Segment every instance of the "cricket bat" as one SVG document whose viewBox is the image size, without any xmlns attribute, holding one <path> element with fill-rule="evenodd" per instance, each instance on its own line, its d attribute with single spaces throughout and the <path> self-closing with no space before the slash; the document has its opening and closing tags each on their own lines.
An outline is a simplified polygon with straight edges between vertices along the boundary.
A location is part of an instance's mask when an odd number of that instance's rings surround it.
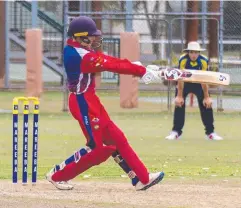
<svg viewBox="0 0 241 208">
<path fill-rule="evenodd" d="M 166 68 L 161 71 L 161 76 L 165 78 L 166 80 L 173 81 L 182 80 L 183 82 L 198 83 L 204 83 L 214 85 L 222 85 L 226 86 L 230 84 L 230 75 L 226 73 L 216 72 L 208 71 L 194 70 L 186 69 L 182 70 L 175 68 Z"/>
</svg>

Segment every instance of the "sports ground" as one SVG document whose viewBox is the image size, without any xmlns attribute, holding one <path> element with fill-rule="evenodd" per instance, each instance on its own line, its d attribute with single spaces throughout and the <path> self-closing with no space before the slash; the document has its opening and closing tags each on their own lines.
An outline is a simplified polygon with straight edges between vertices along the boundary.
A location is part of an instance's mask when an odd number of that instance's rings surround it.
<svg viewBox="0 0 241 208">
<path fill-rule="evenodd" d="M 77 122 L 73 120 L 70 114 L 61 112 L 62 106 L 62 93 L 48 92 L 43 95 L 40 102 L 39 139 L 39 153 L 38 174 L 39 180 L 36 186 L 29 185 L 24 187 L 20 184 L 16 185 L 11 184 L 12 152 L 12 113 L 0 113 L 1 138 L 0 143 L 1 166 L 0 171 L 0 207 L 35 207 L 64 207 L 68 208 L 77 207 L 95 208 L 108 207 L 125 207 L 129 208 L 150 207 L 188 208 L 193 207 L 226 207 L 235 208 L 241 207 L 241 159 L 240 112 L 229 112 L 215 113 L 215 123 L 216 131 L 224 137 L 224 141 L 208 141 L 204 139 L 204 132 L 199 113 L 196 109 L 188 109 L 183 137 L 178 141 L 168 141 L 164 139 L 172 127 L 172 114 L 161 110 L 165 109 L 160 103 L 141 100 L 137 109 L 120 109 L 117 94 L 99 92 L 102 101 L 108 110 L 112 119 L 122 128 L 128 138 L 130 143 L 151 172 L 164 171 L 166 176 L 161 183 L 144 192 L 136 192 L 122 171 L 111 158 L 106 162 L 97 167 L 92 168 L 72 181 L 77 186 L 71 191 L 59 191 L 44 180 L 44 176 L 53 165 L 60 162 L 84 145 L 85 141 Z M 14 93 L 10 92 L 0 92 L 0 108 L 7 112 L 11 110 L 12 98 L 16 96 L 20 96 L 23 92 Z M 31 165 L 31 155 L 29 150 L 29 157 Z M 19 157 L 20 167 L 22 158 Z M 22 151 L 20 146 L 20 156 Z"/>
</svg>

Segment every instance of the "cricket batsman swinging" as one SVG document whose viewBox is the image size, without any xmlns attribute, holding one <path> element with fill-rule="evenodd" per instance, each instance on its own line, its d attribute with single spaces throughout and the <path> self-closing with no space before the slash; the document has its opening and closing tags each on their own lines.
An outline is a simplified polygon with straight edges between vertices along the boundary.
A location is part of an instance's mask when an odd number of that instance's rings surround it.
<svg viewBox="0 0 241 208">
<path fill-rule="evenodd" d="M 132 183 L 136 190 L 145 190 L 158 183 L 164 178 L 164 172 L 150 173 L 130 145 L 125 135 L 110 118 L 95 92 L 95 72 L 108 71 L 123 74 L 133 75 L 141 78 L 146 83 L 161 81 L 161 76 L 159 76 L 159 72 L 152 69 L 152 66 L 146 67 L 133 63 L 126 59 L 118 59 L 93 50 L 101 45 L 101 31 L 96 28 L 96 24 L 90 17 L 80 16 L 71 21 L 68 30 L 68 36 L 67 45 L 64 49 L 64 64 L 68 81 L 68 87 L 70 92 L 69 99 L 69 108 L 72 115 L 79 123 L 87 141 L 85 147 L 81 148 L 68 158 L 61 163 L 57 165 L 46 175 L 46 179 L 50 182 L 57 188 L 61 190 L 69 190 L 74 187 L 68 181 L 94 166 L 102 163 L 112 156 L 116 162 L 130 178 Z"/>
</svg>

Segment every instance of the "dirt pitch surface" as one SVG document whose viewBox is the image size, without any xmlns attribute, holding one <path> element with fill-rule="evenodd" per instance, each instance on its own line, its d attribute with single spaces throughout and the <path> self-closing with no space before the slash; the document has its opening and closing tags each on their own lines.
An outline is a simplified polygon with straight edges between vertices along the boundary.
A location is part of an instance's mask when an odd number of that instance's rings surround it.
<svg viewBox="0 0 241 208">
<path fill-rule="evenodd" d="M 241 182 L 235 182 L 223 181 L 210 184 L 206 182 L 202 183 L 181 182 L 166 181 L 146 191 L 136 192 L 129 183 L 109 182 L 91 181 L 93 182 L 78 182 L 73 190 L 69 191 L 62 191 L 58 190 L 49 183 L 41 180 L 36 186 L 29 185 L 25 186 L 18 184 L 13 185 L 10 181 L 0 181 L 0 208 L 78 208 L 101 208 L 105 207 L 112 208 L 164 208 L 182 208 L 186 207 L 201 208 L 203 207 L 208 208 L 241 208 Z"/>
</svg>

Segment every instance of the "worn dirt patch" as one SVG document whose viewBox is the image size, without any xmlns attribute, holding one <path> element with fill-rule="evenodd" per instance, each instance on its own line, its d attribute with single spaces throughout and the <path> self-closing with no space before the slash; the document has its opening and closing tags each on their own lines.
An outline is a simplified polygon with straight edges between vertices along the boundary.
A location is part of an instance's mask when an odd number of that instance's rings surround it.
<svg viewBox="0 0 241 208">
<path fill-rule="evenodd" d="M 58 190 L 49 183 L 45 181 L 41 181 L 35 186 L 30 185 L 24 186 L 20 184 L 13 184 L 9 181 L 2 180 L 0 183 L 0 208 L 74 208 L 78 207 L 91 208 L 100 208 L 105 207 L 112 208 L 142 208 L 146 207 L 151 208 L 164 208 L 168 207 L 173 208 L 189 207 L 196 208 L 202 208 L 200 207 L 211 208 L 241 208 L 241 182 L 217 182 L 210 184 L 206 182 L 179 182 L 167 181 L 143 192 L 136 192 L 129 183 L 113 182 L 103 182 L 97 181 L 77 182 L 74 190 L 68 191 L 62 191 Z"/>
</svg>

